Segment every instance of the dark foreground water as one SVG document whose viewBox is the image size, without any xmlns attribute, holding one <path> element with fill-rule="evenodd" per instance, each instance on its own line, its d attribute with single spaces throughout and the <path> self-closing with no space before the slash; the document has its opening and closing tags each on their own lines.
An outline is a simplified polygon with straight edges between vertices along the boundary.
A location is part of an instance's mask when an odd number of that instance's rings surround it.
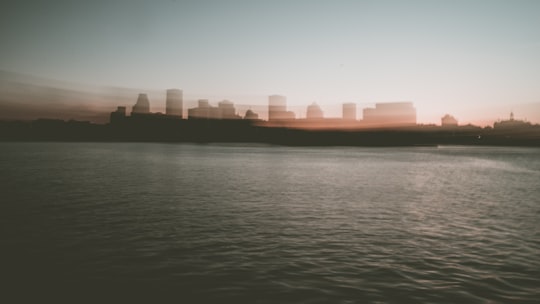
<svg viewBox="0 0 540 304">
<path fill-rule="evenodd" d="M 0 202 L 2 288 L 22 296 L 46 290 L 49 297 L 72 290 L 137 294 L 141 289 L 176 296 L 180 302 L 253 303 L 462 302 L 484 303 L 537 302 L 540 298 L 540 149 L 481 147 L 397 148 L 297 148 L 270 146 L 240 146 L 168 144 L 60 143 L 0 143 Z"/>
</svg>

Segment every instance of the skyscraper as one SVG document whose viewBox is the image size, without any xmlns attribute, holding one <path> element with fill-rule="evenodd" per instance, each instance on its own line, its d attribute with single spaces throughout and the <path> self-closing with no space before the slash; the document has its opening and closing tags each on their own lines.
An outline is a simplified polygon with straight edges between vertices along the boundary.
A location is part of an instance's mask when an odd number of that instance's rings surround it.
<svg viewBox="0 0 540 304">
<path fill-rule="evenodd" d="M 343 104 L 342 113 L 342 118 L 345 120 L 356 120 L 357 112 L 355 103 L 345 103 Z"/>
<path fill-rule="evenodd" d="M 149 101 L 147 95 L 148 94 L 140 93 L 138 97 L 136 104 L 133 106 L 132 110 L 132 114 L 146 114 L 150 113 L 149 108 Z"/>
<path fill-rule="evenodd" d="M 166 115 L 174 116 L 182 118 L 183 114 L 183 99 L 182 90 L 174 89 L 169 89 L 168 91 L 167 89 L 166 106 Z"/>
<path fill-rule="evenodd" d="M 285 96 L 277 95 L 271 95 L 270 97 L 269 95 L 268 117 L 269 120 L 277 120 L 286 118 L 286 98 Z"/>
</svg>

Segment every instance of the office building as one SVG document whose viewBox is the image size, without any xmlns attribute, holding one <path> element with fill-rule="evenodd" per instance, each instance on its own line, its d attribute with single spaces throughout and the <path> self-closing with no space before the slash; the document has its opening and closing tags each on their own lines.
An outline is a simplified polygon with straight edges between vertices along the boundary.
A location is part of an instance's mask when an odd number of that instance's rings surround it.
<svg viewBox="0 0 540 304">
<path fill-rule="evenodd" d="M 150 113 L 149 106 L 149 101 L 147 95 L 148 94 L 141 93 L 138 97 L 136 104 L 133 106 L 132 111 L 132 115 L 135 114 L 148 114 Z"/>
<path fill-rule="evenodd" d="M 234 105 L 231 101 L 225 100 L 224 100 L 220 102 L 219 101 L 218 106 L 220 117 L 222 119 L 236 119 L 241 118 L 236 115 Z"/>
<path fill-rule="evenodd" d="M 285 96 L 277 95 L 271 95 L 270 97 L 269 95 L 268 117 L 269 120 L 276 120 L 285 119 L 287 115 L 286 114 L 287 110 L 286 103 L 286 98 Z"/>
<path fill-rule="evenodd" d="M 393 102 L 389 103 L 377 103 L 374 108 L 365 108 L 363 111 L 363 124 L 382 127 L 393 126 L 409 126 L 416 125 L 416 110 L 414 107 L 412 102 Z"/>
<path fill-rule="evenodd" d="M 356 120 L 357 115 L 357 111 L 356 104 L 354 103 L 345 103 L 343 104 L 342 113 L 342 118 L 345 120 Z"/>
<path fill-rule="evenodd" d="M 241 119 L 241 116 L 236 115 L 236 111 L 234 105 L 231 101 L 225 100 L 218 103 L 218 107 L 211 106 L 208 100 L 204 99 L 200 99 L 198 102 L 198 107 L 194 108 L 188 109 L 188 119 Z"/>
<path fill-rule="evenodd" d="M 183 97 L 182 90 L 176 89 L 169 89 L 166 93 L 166 115 L 182 118 L 183 114 Z"/>
<path fill-rule="evenodd" d="M 287 111 L 287 105 L 285 96 L 277 95 L 270 95 L 269 98 L 268 119 L 269 121 L 276 120 L 295 120 L 295 113 L 291 111 Z"/>
</svg>

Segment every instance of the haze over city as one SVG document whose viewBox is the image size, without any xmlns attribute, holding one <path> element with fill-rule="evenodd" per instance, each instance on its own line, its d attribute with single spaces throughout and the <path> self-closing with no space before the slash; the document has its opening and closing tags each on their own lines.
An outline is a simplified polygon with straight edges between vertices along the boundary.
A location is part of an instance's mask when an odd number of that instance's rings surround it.
<svg viewBox="0 0 540 304">
<path fill-rule="evenodd" d="M 540 38 L 539 1 L 336 1 L 324 3 L 320 1 L 200 1 L 108 2 L 54 1 L 45 3 L 13 3 L 6 7 L 0 30 L 2 45 L 0 60 L 2 75 L 0 106 L 3 110 L 1 119 L 36 119 L 54 105 L 54 111 L 43 116 L 63 118 L 84 118 L 102 123 L 117 105 L 132 106 L 139 92 L 148 93 L 154 111 L 162 111 L 165 88 L 182 88 L 187 107 L 198 99 L 206 98 L 215 103 L 226 98 L 238 105 L 266 106 L 269 94 L 286 95 L 289 106 L 300 118 L 306 107 L 316 101 L 328 117 L 340 117 L 341 104 L 351 102 L 362 108 L 381 102 L 411 101 L 416 105 L 418 123 L 439 123 L 443 114 L 450 113 L 462 123 L 488 125 L 499 119 L 507 118 L 511 110 L 519 118 L 540 123 Z M 69 117 L 69 107 L 79 116 L 84 109 L 84 116 Z M 28 83 L 33 90 L 15 83 Z M 52 93 L 49 87 L 64 89 Z"/>
<path fill-rule="evenodd" d="M 0 27 L 0 277 L 3 303 L 78 303 L 82 301 L 129 303 L 392 303 L 539 303 L 540 291 L 540 0 L 48 0 L 2 1 Z"/>
</svg>

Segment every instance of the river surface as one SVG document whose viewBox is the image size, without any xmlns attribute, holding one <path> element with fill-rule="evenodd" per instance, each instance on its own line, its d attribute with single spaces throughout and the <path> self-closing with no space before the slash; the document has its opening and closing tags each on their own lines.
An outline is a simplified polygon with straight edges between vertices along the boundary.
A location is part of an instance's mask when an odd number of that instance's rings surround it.
<svg viewBox="0 0 540 304">
<path fill-rule="evenodd" d="M 372 148 L 341 147 L 307 148 L 256 145 L 211 145 L 132 143 L 0 143 L 0 229 L 4 287 L 32 290 L 35 286 L 57 286 L 66 282 L 91 286 L 158 287 L 184 297 L 184 302 L 249 303 L 392 303 L 415 302 L 482 303 L 537 302 L 540 298 L 540 148 L 462 147 Z"/>
</svg>

